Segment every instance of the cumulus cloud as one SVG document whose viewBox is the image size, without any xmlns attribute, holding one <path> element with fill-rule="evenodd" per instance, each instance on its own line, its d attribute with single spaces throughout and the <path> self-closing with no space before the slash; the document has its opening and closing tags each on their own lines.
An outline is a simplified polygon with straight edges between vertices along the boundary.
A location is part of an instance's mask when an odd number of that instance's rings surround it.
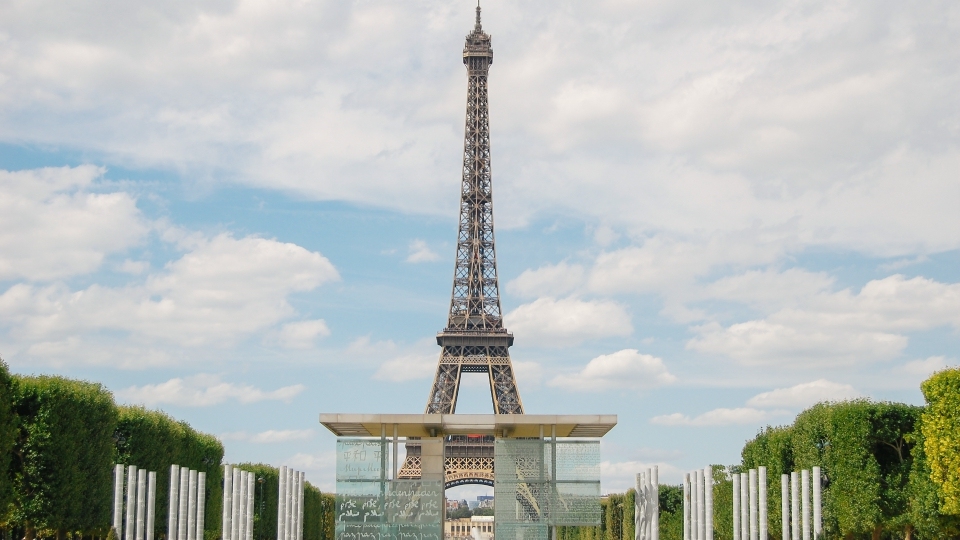
<svg viewBox="0 0 960 540">
<path fill-rule="evenodd" d="M 663 462 L 648 462 L 631 460 L 633 461 L 601 461 L 600 466 L 601 483 L 604 493 L 622 492 L 635 487 L 635 478 L 638 473 L 643 472 L 654 466 L 658 466 L 658 478 L 661 483 L 674 483 L 680 481 L 683 471 L 674 465 Z"/>
<path fill-rule="evenodd" d="M 711 427 L 744 424 L 759 424 L 772 418 L 786 415 L 786 411 L 769 411 L 746 407 L 739 408 L 718 408 L 693 417 L 680 413 L 656 416 L 651 419 L 651 423 L 668 426 L 682 426 Z"/>
<path fill-rule="evenodd" d="M 531 303 L 521 305 L 505 315 L 504 322 L 507 327 L 526 342 L 549 346 L 560 346 L 579 343 L 586 340 L 615 336 L 623 336 L 631 334 L 633 330 L 629 314 L 621 304 L 607 300 L 597 300 L 589 301 L 572 298 L 559 299 L 541 298 Z"/>
<path fill-rule="evenodd" d="M 549 385 L 575 391 L 602 391 L 614 389 L 648 389 L 670 384 L 677 378 L 668 371 L 662 359 L 645 354 L 641 354 L 635 349 L 625 349 L 611 354 L 599 356 L 593 359 L 577 374 L 559 375 L 550 380 Z"/>
<path fill-rule="evenodd" d="M 233 432 L 223 434 L 219 437 L 223 440 L 230 440 L 247 441 L 255 443 L 276 443 L 305 440 L 312 439 L 315 435 L 315 431 L 311 429 L 303 430 L 268 430 L 253 434 L 246 432 Z"/>
<path fill-rule="evenodd" d="M 758 394 L 747 401 L 747 406 L 767 409 L 778 408 L 801 409 L 822 401 L 840 401 L 863 397 L 852 385 L 832 382 L 825 379 L 820 379 L 815 381 L 800 384 L 786 388 L 781 388 Z"/>
<path fill-rule="evenodd" d="M 697 336 L 688 342 L 688 348 L 703 352 L 722 354 L 748 365 L 784 365 L 796 367 L 821 367 L 827 365 L 852 365 L 892 359 L 901 354 L 908 344 L 908 332 L 943 327 L 960 328 L 960 284 L 947 284 L 920 277 L 908 279 L 899 274 L 887 278 L 870 281 L 857 294 L 849 290 L 820 294 L 808 299 L 802 306 L 784 308 L 763 319 L 748 321 L 723 327 L 715 323 L 702 326 Z"/>
<path fill-rule="evenodd" d="M 325 321 L 321 319 L 294 322 L 283 325 L 280 331 L 279 340 L 284 347 L 298 349 L 302 349 L 311 348 L 317 338 L 330 335 L 330 331 Z"/>
<path fill-rule="evenodd" d="M 440 260 L 440 256 L 429 248 L 429 247 L 425 241 L 418 239 L 412 241 L 409 246 L 409 254 L 405 261 L 411 263 L 432 262 Z"/>
<path fill-rule="evenodd" d="M 93 272 L 99 268 L 107 255 L 123 251 L 141 242 L 150 227 L 136 206 L 136 201 L 130 194 L 118 191 L 96 192 L 96 183 L 106 171 L 102 168 L 84 165 L 76 167 L 47 168 L 12 172 L 0 170 L 0 280 L 17 279 L 44 281 Z"/>
<path fill-rule="evenodd" d="M 438 359 L 438 354 L 414 354 L 401 355 L 384 362 L 373 375 L 374 379 L 396 382 L 401 382 L 411 380 L 432 378 L 436 370 Z"/>
<path fill-rule="evenodd" d="M 584 268 L 579 265 L 562 262 L 558 264 L 543 266 L 534 270 L 530 269 L 526 270 L 519 276 L 505 285 L 507 291 L 522 297 L 555 297 L 565 295 L 573 292 L 582 285 L 585 273 Z"/>
<path fill-rule="evenodd" d="M 172 405 L 192 407 L 203 407 L 217 405 L 231 400 L 247 404 L 269 400 L 289 403 L 307 388 L 301 384 L 286 386 L 270 391 L 266 391 L 253 386 L 223 382 L 219 376 L 213 375 L 201 374 L 183 378 L 174 378 L 162 383 L 142 386 L 133 386 L 116 392 L 117 397 L 127 402 L 143 404 L 148 406 L 165 405 Z"/>
<path fill-rule="evenodd" d="M 339 279 L 337 271 L 325 257 L 296 245 L 252 236 L 240 238 L 222 234 L 212 238 L 191 236 L 181 242 L 188 250 L 182 257 L 168 263 L 162 271 L 148 275 L 143 283 L 120 287 L 93 285 L 76 292 L 62 283 L 40 286 L 22 283 L 14 285 L 0 296 L 0 318 L 15 329 L 20 338 L 38 342 L 56 341 L 81 332 L 107 330 L 126 332 L 138 339 L 165 341 L 187 346 L 195 346 L 214 343 L 222 346 L 233 343 L 251 333 L 266 329 L 297 314 L 286 298 L 293 293 L 311 290 L 326 282 Z M 302 344 L 307 334 L 323 335 L 322 321 L 308 321 L 286 327 L 280 334 L 292 344 Z"/>
</svg>

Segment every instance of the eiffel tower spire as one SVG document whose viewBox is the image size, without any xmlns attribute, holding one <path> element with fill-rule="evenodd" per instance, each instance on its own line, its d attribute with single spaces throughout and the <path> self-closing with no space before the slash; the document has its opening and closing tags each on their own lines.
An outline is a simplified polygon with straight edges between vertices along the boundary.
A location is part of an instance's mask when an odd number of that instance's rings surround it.
<svg viewBox="0 0 960 540">
<path fill-rule="evenodd" d="M 460 380 L 462 372 L 484 372 L 489 375 L 494 414 L 522 414 L 523 410 L 508 350 L 513 343 L 513 336 L 503 326 L 495 254 L 487 74 L 493 59 L 491 37 L 482 31 L 481 10 L 478 2 L 475 27 L 466 37 L 463 56 L 468 82 L 458 241 L 451 302 L 447 326 L 436 338 L 442 348 L 437 371 L 427 403 L 426 412 L 450 414 L 455 412 Z"/>
</svg>

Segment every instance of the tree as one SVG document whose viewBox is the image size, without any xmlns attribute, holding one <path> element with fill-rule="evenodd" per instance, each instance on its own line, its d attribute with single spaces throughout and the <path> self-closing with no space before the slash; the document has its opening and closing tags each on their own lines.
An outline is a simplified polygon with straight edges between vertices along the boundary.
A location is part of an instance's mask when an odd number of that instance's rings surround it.
<svg viewBox="0 0 960 540">
<path fill-rule="evenodd" d="M 55 531 L 59 539 L 65 538 L 67 531 L 78 531 L 106 533 L 109 526 L 112 497 L 112 476 L 114 453 L 112 437 L 117 425 L 117 411 L 110 393 L 102 385 L 56 377 L 14 377 L 13 407 L 20 420 L 14 443 L 13 484 L 14 492 L 13 521 L 25 525 L 28 540 L 34 537 L 39 528 Z"/>
<path fill-rule="evenodd" d="M 224 451 L 222 444 L 213 436 L 198 432 L 185 422 L 175 420 L 163 412 L 149 410 L 139 406 L 120 406 L 118 410 L 118 424 L 112 438 L 116 441 L 117 462 L 157 472 L 157 515 L 165 515 L 167 511 L 170 466 L 174 464 L 206 473 L 204 526 L 205 534 L 215 538 L 220 535 L 222 500 L 222 469 L 221 464 Z M 155 534 L 166 533 L 166 522 L 157 519 Z"/>
<path fill-rule="evenodd" d="M 0 358 L 0 524 L 4 521 L 8 509 L 13 499 L 12 479 L 10 473 L 11 458 L 16 430 L 17 420 L 12 407 L 13 382 L 5 362 Z"/>
<path fill-rule="evenodd" d="M 921 384 L 921 389 L 928 405 L 922 417 L 922 430 L 924 449 L 929 466 L 931 478 L 939 488 L 941 501 L 941 512 L 952 515 L 960 515 L 960 369 L 950 369 L 936 373 Z"/>
</svg>

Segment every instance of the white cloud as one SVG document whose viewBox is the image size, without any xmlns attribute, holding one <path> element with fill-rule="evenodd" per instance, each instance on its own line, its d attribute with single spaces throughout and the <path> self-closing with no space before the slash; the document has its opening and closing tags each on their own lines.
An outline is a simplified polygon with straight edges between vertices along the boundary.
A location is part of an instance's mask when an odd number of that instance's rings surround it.
<svg viewBox="0 0 960 540">
<path fill-rule="evenodd" d="M 521 305 L 505 315 L 504 322 L 507 327 L 526 342 L 548 346 L 560 346 L 578 343 L 587 340 L 615 336 L 623 336 L 631 334 L 633 330 L 629 315 L 623 306 L 615 302 L 603 300 L 586 301 L 573 298 L 559 299 L 541 298 L 533 302 Z"/>
<path fill-rule="evenodd" d="M 141 340 L 161 340 L 187 346 L 210 344 L 226 346 L 255 332 L 261 331 L 297 314 L 286 298 L 293 293 L 312 290 L 322 284 L 339 278 L 334 266 L 322 255 L 292 244 L 254 237 L 235 238 L 225 233 L 209 239 L 193 236 L 180 241 L 188 250 L 182 257 L 167 264 L 163 271 L 148 275 L 142 284 L 117 287 L 96 285 L 74 292 L 61 283 L 44 287 L 17 283 L 0 296 L 0 319 L 12 327 L 11 333 L 31 342 L 55 341 L 82 332 L 117 329 Z M 294 338 L 293 333 L 312 331 L 321 336 L 322 330 L 316 321 L 308 321 L 302 326 L 290 326 L 286 337 Z"/>
<path fill-rule="evenodd" d="M 682 426 L 711 427 L 744 424 L 759 424 L 769 419 L 787 414 L 785 411 L 770 411 L 747 407 L 740 408 L 718 408 L 694 417 L 678 413 L 656 416 L 651 419 L 651 423 L 669 426 Z"/>
<path fill-rule="evenodd" d="M 253 434 L 244 431 L 238 432 L 225 433 L 219 437 L 223 440 L 230 440 L 247 441 L 255 443 L 277 443 L 312 439 L 315 435 L 315 431 L 311 429 L 303 430 L 269 430 Z"/>
<path fill-rule="evenodd" d="M 662 359 L 645 354 L 641 354 L 635 349 L 625 349 L 611 354 L 599 356 L 593 359 L 578 373 L 569 375 L 559 375 L 550 380 L 549 385 L 575 391 L 604 391 L 614 389 L 649 389 L 676 382 L 676 377 L 669 373 Z"/>
<path fill-rule="evenodd" d="M 318 337 L 325 337 L 330 335 L 330 331 L 323 319 L 313 320 L 299 321 L 286 324 L 281 327 L 279 338 L 280 342 L 284 347 L 296 349 L 304 349 L 311 348 Z"/>
<path fill-rule="evenodd" d="M 383 363 L 373 375 L 374 379 L 397 382 L 420 379 L 429 379 L 433 377 L 436 370 L 439 353 L 431 355 L 413 353 L 395 357 Z"/>
<path fill-rule="evenodd" d="M 781 388 L 758 394 L 747 401 L 747 406 L 766 409 L 777 408 L 802 409 L 819 402 L 826 401 L 841 401 L 864 396 L 850 385 L 832 382 L 825 379 L 820 379 L 815 381 L 800 384 L 786 388 Z"/>
<path fill-rule="evenodd" d="M 555 297 L 571 293 L 581 286 L 584 280 L 584 270 L 582 266 L 576 264 L 572 265 L 562 262 L 555 265 L 543 266 L 534 270 L 527 269 L 519 276 L 505 285 L 507 290 L 522 297 L 533 298 L 544 296 Z"/>
<path fill-rule="evenodd" d="M 658 479 L 661 484 L 678 482 L 682 477 L 682 470 L 674 465 L 662 462 L 624 461 L 602 461 L 600 465 L 601 483 L 602 494 L 610 493 L 623 492 L 631 488 L 635 488 L 635 478 L 638 473 L 645 472 L 649 467 L 658 466 Z"/>
<path fill-rule="evenodd" d="M 801 306 L 784 308 L 763 319 L 733 324 L 725 328 L 715 323 L 702 326 L 698 335 L 688 343 L 688 348 L 704 352 L 722 354 L 748 365 L 778 365 L 809 368 L 842 365 L 852 365 L 892 359 L 901 354 L 908 342 L 907 332 L 943 327 L 960 328 L 960 284 L 946 284 L 920 277 L 908 279 L 899 274 L 887 278 L 870 281 L 856 295 L 849 290 L 815 295 L 805 300 Z"/>
<path fill-rule="evenodd" d="M 431 262 L 440 260 L 440 256 L 429 248 L 426 242 L 417 238 L 411 242 L 408 248 L 409 252 L 406 262 L 412 263 Z"/>
<path fill-rule="evenodd" d="M 193 407 L 202 407 L 216 405 L 230 401 L 237 401 L 241 403 L 253 403 L 269 400 L 289 403 L 307 388 L 301 384 L 286 386 L 270 391 L 265 391 L 250 385 L 241 385 L 223 382 L 219 376 L 202 374 L 183 378 L 173 378 L 163 383 L 140 386 L 133 386 L 116 392 L 117 396 L 124 401 L 152 406 L 164 404 Z"/>
<path fill-rule="evenodd" d="M 76 167 L 47 168 L 14 172 L 0 170 L 0 279 L 23 279 L 33 281 L 44 281 L 92 272 L 98 269 L 107 255 L 122 251 L 141 242 L 149 228 L 136 206 L 136 200 L 126 192 L 99 193 L 92 191 L 105 169 L 84 165 Z"/>
<path fill-rule="evenodd" d="M 935 372 L 945 369 L 957 364 L 955 360 L 948 361 L 946 357 L 942 356 L 932 356 L 925 359 L 918 359 L 908 362 L 902 367 L 901 371 L 905 373 L 916 377 L 927 378 Z"/>
</svg>

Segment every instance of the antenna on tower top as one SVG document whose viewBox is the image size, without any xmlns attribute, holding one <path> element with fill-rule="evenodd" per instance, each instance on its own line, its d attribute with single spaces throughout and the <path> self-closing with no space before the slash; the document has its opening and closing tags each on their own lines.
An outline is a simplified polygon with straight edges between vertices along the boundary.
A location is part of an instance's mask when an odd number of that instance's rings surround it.
<svg viewBox="0 0 960 540">
<path fill-rule="evenodd" d="M 475 28 L 479 31 L 481 28 L 481 13 L 480 0 L 478 0 L 478 2 L 476 10 L 476 19 Z"/>
</svg>

